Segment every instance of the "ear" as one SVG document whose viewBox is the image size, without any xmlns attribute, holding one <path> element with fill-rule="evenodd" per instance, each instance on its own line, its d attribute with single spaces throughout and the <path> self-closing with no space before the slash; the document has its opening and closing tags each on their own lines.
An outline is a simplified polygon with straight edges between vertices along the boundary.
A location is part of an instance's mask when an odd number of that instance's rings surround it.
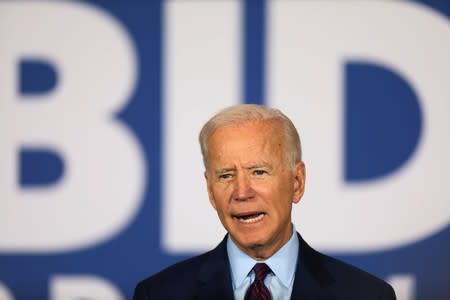
<svg viewBox="0 0 450 300">
<path fill-rule="evenodd" d="M 212 181 L 208 174 L 208 170 L 204 171 L 204 176 L 206 181 L 208 196 L 210 202 L 214 209 L 216 209 L 215 199 L 214 198 L 212 190 Z"/>
<path fill-rule="evenodd" d="M 303 162 L 299 162 L 295 165 L 294 172 L 294 179 L 293 177 L 294 183 L 294 192 L 293 203 L 298 203 L 301 199 L 304 193 L 305 187 L 306 172 L 305 165 Z"/>
</svg>

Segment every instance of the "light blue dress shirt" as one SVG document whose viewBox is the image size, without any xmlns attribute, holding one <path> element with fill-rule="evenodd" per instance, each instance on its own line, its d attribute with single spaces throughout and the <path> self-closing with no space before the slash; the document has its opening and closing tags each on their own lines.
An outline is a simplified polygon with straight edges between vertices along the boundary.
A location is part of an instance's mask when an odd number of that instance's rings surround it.
<svg viewBox="0 0 450 300">
<path fill-rule="evenodd" d="M 290 299 L 292 292 L 294 278 L 298 255 L 299 243 L 294 226 L 293 227 L 293 233 L 289 241 L 273 255 L 265 261 L 257 261 L 250 257 L 239 249 L 229 236 L 227 242 L 227 249 L 231 270 L 232 280 L 234 295 L 234 299 L 239 300 L 243 300 L 246 292 L 249 287 L 254 280 L 255 275 L 252 269 L 255 264 L 259 262 L 263 262 L 267 264 L 274 273 L 266 276 L 264 281 L 270 292 L 273 300 L 279 300 Z"/>
</svg>

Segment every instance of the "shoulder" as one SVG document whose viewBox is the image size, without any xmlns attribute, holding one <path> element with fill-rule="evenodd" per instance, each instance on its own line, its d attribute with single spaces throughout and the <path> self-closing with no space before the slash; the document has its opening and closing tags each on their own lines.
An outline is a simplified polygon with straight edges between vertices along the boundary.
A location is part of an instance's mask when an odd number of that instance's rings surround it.
<svg viewBox="0 0 450 300">
<path fill-rule="evenodd" d="M 353 282 L 358 282 L 362 283 L 366 282 L 375 285 L 383 286 L 384 285 L 389 285 L 385 281 L 365 271 L 354 266 L 332 257 L 328 256 L 324 254 L 320 254 L 324 262 L 328 267 L 328 269 L 332 275 L 336 275 L 334 277 L 348 278 Z"/>
<path fill-rule="evenodd" d="M 361 297 L 365 299 L 395 299 L 395 294 L 393 288 L 385 281 L 367 272 L 356 267 L 334 258 L 323 254 L 320 254 L 324 263 L 327 267 L 328 271 L 333 279 L 334 279 L 331 288 L 342 295 L 343 295 L 343 299 L 357 299 Z"/>
<path fill-rule="evenodd" d="M 172 295 L 174 300 L 177 295 L 181 295 L 186 296 L 194 293 L 195 285 L 201 267 L 210 255 L 211 251 L 201 255 L 182 261 L 171 266 L 143 280 L 137 284 L 135 291 L 134 300 L 139 300 L 150 299 L 150 294 L 152 299 L 173 299 L 169 296 Z"/>
<path fill-rule="evenodd" d="M 227 235 L 220 244 L 214 249 L 205 253 L 177 263 L 143 280 L 137 284 L 134 294 L 134 300 L 162 299 L 166 300 L 173 299 L 192 299 L 211 291 L 206 290 L 203 288 L 208 282 L 210 287 L 221 287 L 216 290 L 222 291 L 229 282 L 229 266 L 226 245 Z M 204 297 L 201 299 L 208 299 Z"/>
<path fill-rule="evenodd" d="M 338 299 L 395 299 L 395 294 L 393 288 L 387 283 L 381 279 L 367 272 L 347 263 L 319 252 L 310 247 L 303 241 L 300 243 L 304 243 L 301 251 L 304 251 L 303 256 L 305 267 L 320 284 L 321 286 L 326 288 L 333 295 L 338 296 Z"/>
</svg>

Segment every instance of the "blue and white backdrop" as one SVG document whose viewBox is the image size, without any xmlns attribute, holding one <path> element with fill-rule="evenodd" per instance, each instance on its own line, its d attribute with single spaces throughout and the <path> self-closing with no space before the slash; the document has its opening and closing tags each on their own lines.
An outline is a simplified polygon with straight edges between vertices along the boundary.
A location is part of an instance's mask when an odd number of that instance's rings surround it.
<svg viewBox="0 0 450 300">
<path fill-rule="evenodd" d="M 197 135 L 202 123 L 221 107 L 238 103 L 261 103 L 283 109 L 292 119 L 301 133 L 308 173 L 306 195 L 294 209 L 295 226 L 313 246 L 382 277 L 394 286 L 399 299 L 450 299 L 450 4 L 445 1 L 236 1 L 118 1 L 0 1 L 0 300 L 27 299 L 130 299 L 135 282 L 175 262 L 214 247 L 225 233 L 207 199 Z"/>
</svg>

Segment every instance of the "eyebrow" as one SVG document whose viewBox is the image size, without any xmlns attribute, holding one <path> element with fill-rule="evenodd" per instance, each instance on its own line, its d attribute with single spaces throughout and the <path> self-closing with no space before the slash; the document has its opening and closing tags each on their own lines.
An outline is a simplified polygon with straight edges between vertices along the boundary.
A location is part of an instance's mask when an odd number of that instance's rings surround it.
<svg viewBox="0 0 450 300">
<path fill-rule="evenodd" d="M 215 174 L 222 174 L 227 172 L 234 171 L 237 169 L 235 168 L 222 168 L 215 170 Z"/>
<path fill-rule="evenodd" d="M 261 162 L 263 163 L 253 164 L 247 167 L 244 167 L 244 169 L 249 170 L 261 168 L 271 169 L 273 168 L 270 164 L 263 162 Z M 222 174 L 228 172 L 236 171 L 236 169 L 235 167 L 232 167 L 228 168 L 222 168 L 215 170 L 215 173 L 218 174 Z"/>
<path fill-rule="evenodd" d="M 248 168 L 247 166 L 246 169 L 265 168 L 271 169 L 272 167 L 273 166 L 269 163 L 264 161 L 263 162 L 251 164 Z"/>
<path fill-rule="evenodd" d="M 250 165 L 252 166 L 245 168 L 248 169 L 263 168 L 269 168 L 269 165 L 267 164 L 256 164 L 254 165 Z"/>
</svg>

